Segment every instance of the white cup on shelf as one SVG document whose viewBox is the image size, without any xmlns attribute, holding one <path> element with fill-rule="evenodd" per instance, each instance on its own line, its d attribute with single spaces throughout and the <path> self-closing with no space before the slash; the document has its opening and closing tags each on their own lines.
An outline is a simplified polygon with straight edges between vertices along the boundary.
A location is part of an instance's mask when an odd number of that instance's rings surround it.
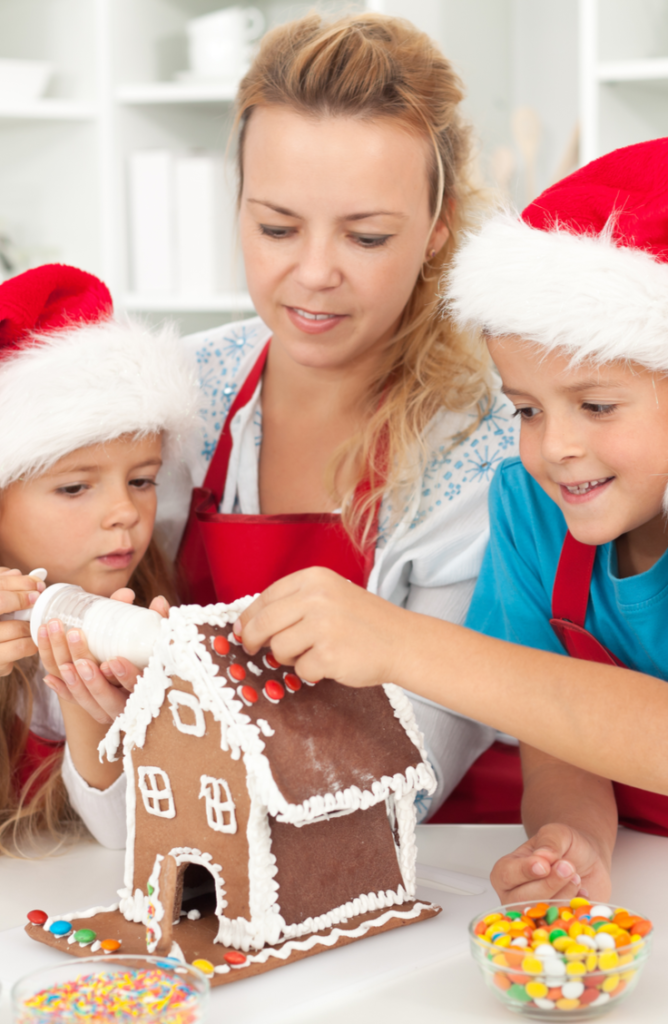
<svg viewBox="0 0 668 1024">
<path fill-rule="evenodd" d="M 187 25 L 188 47 L 190 73 L 188 77 L 192 80 L 212 80 L 234 84 L 238 83 L 250 66 L 253 42 L 263 33 L 265 25 L 264 15 L 256 7 L 244 7 L 235 5 L 191 20 Z"/>
<path fill-rule="evenodd" d="M 33 102 L 41 98 L 45 93 L 53 72 L 53 65 L 47 62 L 27 60 L 9 59 L 1 58 L 0 63 L 0 106 L 20 105 L 24 103 Z"/>
</svg>

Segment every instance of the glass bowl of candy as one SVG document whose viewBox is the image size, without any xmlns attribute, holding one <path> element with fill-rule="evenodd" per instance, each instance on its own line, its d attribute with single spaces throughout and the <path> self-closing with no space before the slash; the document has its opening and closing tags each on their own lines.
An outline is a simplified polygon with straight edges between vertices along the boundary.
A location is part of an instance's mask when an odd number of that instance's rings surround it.
<svg viewBox="0 0 668 1024">
<path fill-rule="evenodd" d="M 475 918 L 469 926 L 471 951 L 482 972 L 486 985 L 508 1009 L 535 1019 L 554 1019 L 555 1014 L 575 1021 L 595 1018 L 629 995 L 636 986 L 651 949 L 653 935 L 651 921 L 623 907 L 591 903 L 582 896 L 568 901 L 511 904 Z"/>
<path fill-rule="evenodd" d="M 197 968 L 172 958 L 112 955 L 103 957 L 71 958 L 55 966 L 41 969 L 25 976 L 14 985 L 11 994 L 14 1024 L 82 1024 L 86 1019 L 101 1024 L 124 1024 L 198 1024 L 203 1020 L 209 993 L 209 983 L 205 975 Z"/>
</svg>

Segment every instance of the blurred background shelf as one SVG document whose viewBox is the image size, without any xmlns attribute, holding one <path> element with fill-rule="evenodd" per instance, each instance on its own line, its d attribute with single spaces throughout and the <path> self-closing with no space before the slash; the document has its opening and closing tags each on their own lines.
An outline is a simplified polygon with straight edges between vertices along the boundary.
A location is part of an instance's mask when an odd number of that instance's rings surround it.
<svg viewBox="0 0 668 1024">
<path fill-rule="evenodd" d="M 0 255 L 9 257 L 15 272 L 44 261 L 69 261 L 105 278 L 118 305 L 153 319 L 175 318 L 184 330 L 201 329 L 254 311 L 239 268 L 238 244 L 232 233 L 227 241 L 233 270 L 219 292 L 201 295 L 147 294 L 134 278 L 129 231 L 129 165 L 132 154 L 154 150 L 180 155 L 205 152 L 224 159 L 232 126 L 234 89 L 222 82 L 180 79 L 188 67 L 186 27 L 191 19 L 241 2 L 260 7 L 268 29 L 317 7 L 331 14 L 366 9 L 407 18 L 437 41 L 465 83 L 464 112 L 473 125 L 477 146 L 477 178 L 519 207 L 578 165 L 614 148 L 668 133 L 668 0 L 314 0 L 0 0 L 0 59 L 46 61 L 55 69 L 44 99 L 28 103 L 0 103 Z"/>
<path fill-rule="evenodd" d="M 129 105 L 212 103 L 233 103 L 236 93 L 236 88 L 230 85 L 211 82 L 192 83 L 168 82 L 142 83 L 125 85 L 118 88 L 116 98 L 119 103 Z"/>
<path fill-rule="evenodd" d="M 123 306 L 130 311 L 174 313 L 202 313 L 217 312 L 221 313 L 232 312 L 244 313 L 255 311 L 249 293 L 238 293 L 223 293 L 206 296 L 170 295 L 144 295 L 137 293 L 128 293 L 123 296 Z"/>
<path fill-rule="evenodd" d="M 0 119 L 7 120 L 79 121 L 93 120 L 97 115 L 97 111 L 93 105 L 65 100 L 51 99 L 43 99 L 25 103 L 7 104 L 0 102 Z"/>
</svg>

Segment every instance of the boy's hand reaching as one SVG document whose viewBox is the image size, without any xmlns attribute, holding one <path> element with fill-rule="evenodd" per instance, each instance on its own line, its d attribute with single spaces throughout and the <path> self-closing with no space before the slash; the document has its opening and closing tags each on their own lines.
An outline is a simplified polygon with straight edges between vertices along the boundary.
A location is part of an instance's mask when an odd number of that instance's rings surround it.
<svg viewBox="0 0 668 1024">
<path fill-rule="evenodd" d="M 58 620 L 53 620 L 39 629 L 39 656 L 47 671 L 44 681 L 57 695 L 61 700 L 79 705 L 100 725 L 109 725 L 123 711 L 126 701 L 142 671 L 126 659 L 120 657 L 99 665 L 89 650 L 83 633 L 76 629 L 66 633 Z M 151 603 L 150 608 L 166 618 L 169 613 L 169 606 L 164 597 L 157 597 Z M 112 595 L 112 599 L 131 604 L 134 600 L 134 592 L 128 588 L 123 588 Z"/>
<path fill-rule="evenodd" d="M 592 840 L 583 833 L 565 824 L 552 823 L 543 826 L 526 842 L 513 852 L 501 858 L 492 869 L 491 880 L 502 904 L 557 899 L 569 900 L 580 894 L 597 901 L 609 900 L 611 886 L 610 871 Z"/>
</svg>

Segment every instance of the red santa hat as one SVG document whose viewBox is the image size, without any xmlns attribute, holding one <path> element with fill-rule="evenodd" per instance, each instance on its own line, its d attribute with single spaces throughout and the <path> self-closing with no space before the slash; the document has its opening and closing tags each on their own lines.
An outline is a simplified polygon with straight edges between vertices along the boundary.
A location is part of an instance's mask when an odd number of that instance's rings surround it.
<svg viewBox="0 0 668 1024">
<path fill-rule="evenodd" d="M 505 212 L 494 216 L 477 235 L 469 236 L 456 256 L 446 287 L 446 299 L 449 310 L 461 327 L 480 326 L 495 335 L 519 334 L 550 350 L 558 348 L 568 351 L 577 362 L 588 358 L 600 363 L 620 359 L 636 361 L 654 371 L 668 371 L 668 138 L 663 138 L 614 151 L 591 163 L 547 189 L 517 217 Z"/>
<path fill-rule="evenodd" d="M 126 433 L 140 436 L 160 432 L 165 440 L 163 477 L 173 476 L 183 458 L 185 442 L 193 435 L 197 417 L 197 373 L 174 330 L 166 326 L 156 332 L 139 323 L 114 317 L 111 297 L 105 285 L 93 275 L 65 265 L 47 265 L 29 271 L 0 284 L 0 488 L 44 471 L 63 456 L 79 448 L 114 439 Z"/>
</svg>

